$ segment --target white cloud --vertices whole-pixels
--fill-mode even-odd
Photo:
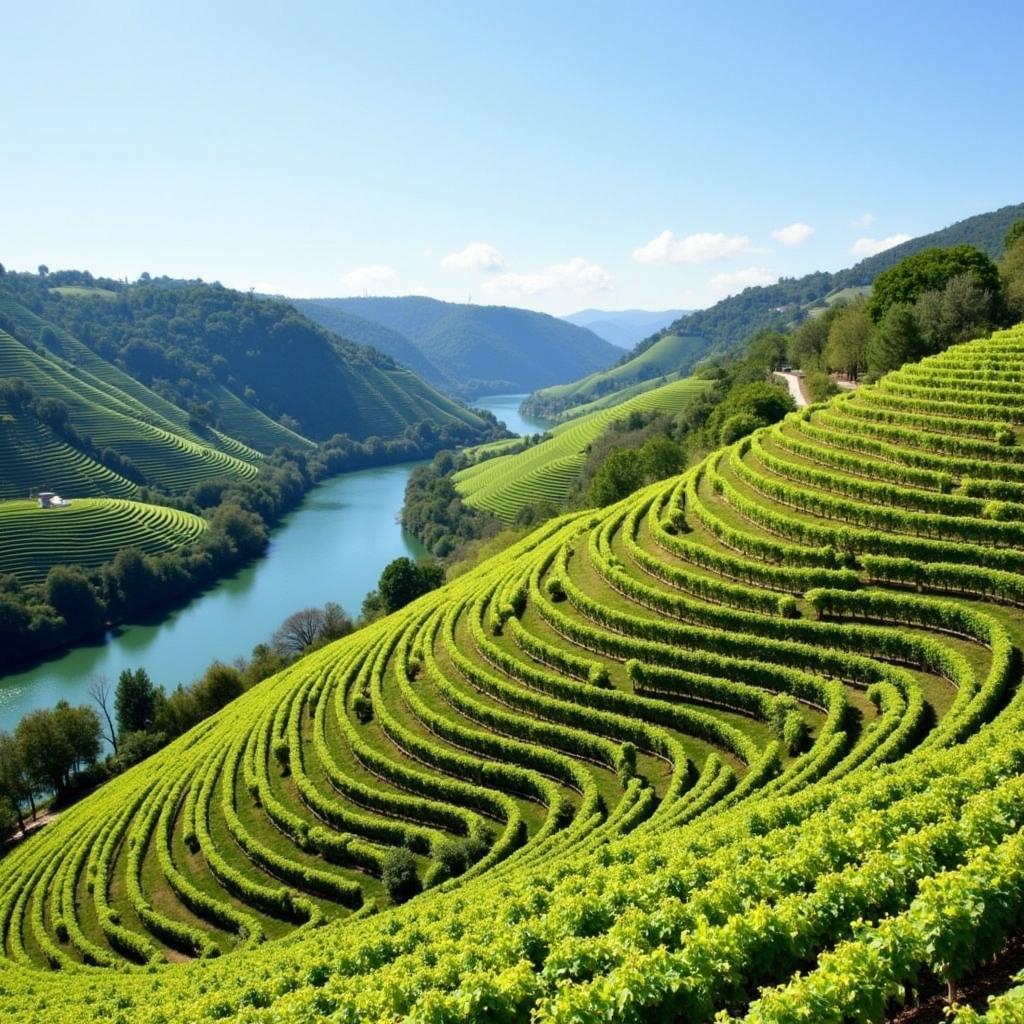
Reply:
[[[865,228],[869,227],[875,222],[876,218],[875,214],[867,212],[850,221],[851,225]]]
[[[600,266],[576,256],[561,264],[554,264],[539,272],[522,274],[506,273],[495,276],[485,282],[484,289],[488,292],[512,292],[529,296],[557,290],[565,290],[580,294],[587,294],[608,289],[611,284],[611,275]]]
[[[669,263],[698,264],[731,258],[749,249],[750,239],[747,235],[727,235],[723,233],[696,233],[677,239],[672,231],[665,230],[645,245],[634,250],[633,259],[639,263]]]
[[[799,222],[771,231],[772,237],[781,244],[789,246],[799,245],[809,240],[816,230],[806,223]]]
[[[446,269],[486,271],[497,271],[504,268],[504,259],[502,253],[494,246],[484,242],[470,242],[461,251],[451,253],[444,257],[440,264]]]
[[[397,275],[395,270],[389,266],[375,265],[370,265],[355,268],[343,276],[343,282],[355,293],[380,291],[385,289],[393,282]]]
[[[709,284],[714,293],[720,297],[736,294],[751,286],[775,284],[778,280],[778,275],[759,267],[750,267],[734,271],[716,274],[710,279]]]
[[[851,250],[853,254],[865,257],[873,256],[911,239],[911,235],[903,233],[898,233],[880,239],[865,237],[858,238],[854,243]]]

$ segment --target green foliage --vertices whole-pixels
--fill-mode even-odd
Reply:
[[[249,667],[211,669],[202,682],[210,706],[243,689],[223,710],[84,799],[0,861],[0,915],[6,923],[0,1011],[13,1022],[76,1020],[113,1009],[128,1024],[172,1024],[229,1017],[454,1020],[724,1020],[881,1019],[925,976],[942,978],[949,997],[1018,930],[1024,894],[1024,704],[1021,699],[1024,581],[1024,448],[1003,438],[1024,426],[1024,329],[952,347],[822,406],[797,411],[605,509],[565,513],[439,589],[246,689]],[[781,411],[762,367],[751,381],[736,370],[724,389],[752,409]],[[18,741],[0,738],[0,800],[33,783],[17,768]],[[1011,1019],[1017,997],[1010,988],[992,1002],[991,1020]],[[199,701],[200,694],[169,695],[159,714]],[[55,749],[53,723],[34,729]]]
[[[964,244],[945,248],[932,248],[916,253],[880,274],[874,283],[871,297],[867,305],[867,312],[874,323],[879,324],[891,306],[897,303],[913,304],[926,292],[943,290],[952,279],[962,275],[969,275],[982,290],[996,295],[999,290],[999,276],[997,267],[988,255],[971,245]]]
[[[401,846],[389,851],[383,861],[381,881],[388,898],[394,903],[402,903],[414,896],[421,890],[421,885],[417,872],[415,860],[411,852]]]
[[[153,684],[144,668],[133,670],[125,669],[119,675],[115,692],[114,706],[118,730],[120,734],[143,732],[148,732],[153,728],[157,705],[157,687]]]

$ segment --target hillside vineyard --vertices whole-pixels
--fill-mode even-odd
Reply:
[[[952,989],[1020,924],[1024,893],[1024,710],[1019,649],[1024,637],[1024,328],[951,349],[822,407],[807,409],[610,508],[557,518],[497,559],[268,681],[75,807],[0,862],[1,1006],[4,1021],[194,1022],[233,1016],[246,1022],[379,1021],[712,1021],[873,1020],[929,977]],[[390,910],[379,878],[398,847],[410,851],[427,891]],[[990,1009],[990,1021],[1012,1019],[1010,990]]]

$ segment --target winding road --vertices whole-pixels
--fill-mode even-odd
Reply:
[[[791,395],[797,408],[803,408],[810,404],[803,386],[802,378],[799,374],[792,372],[785,372],[777,371],[773,375],[785,380]]]

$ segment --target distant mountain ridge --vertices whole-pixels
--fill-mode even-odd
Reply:
[[[602,310],[590,308],[562,317],[566,321],[591,330],[600,337],[621,348],[631,349],[633,345],[693,310],[675,309],[656,311],[637,309],[615,310]]]
[[[341,330],[339,313],[381,325],[412,344],[456,394],[468,397],[490,393],[529,391],[570,380],[612,365],[621,355],[621,350],[589,330],[542,313],[511,307],[449,303],[422,296],[290,300],[297,310],[327,328]],[[384,349],[394,358],[404,362],[393,336],[381,337],[370,343],[392,346]],[[358,341],[371,336],[357,321],[346,321],[347,328],[358,334]]]

